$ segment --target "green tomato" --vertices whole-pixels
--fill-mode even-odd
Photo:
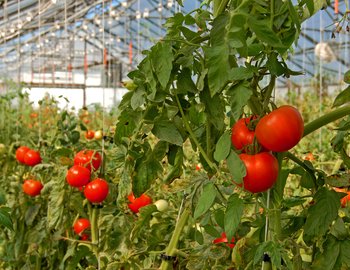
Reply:
[[[168,202],[166,200],[160,199],[161,200],[156,200],[158,201],[154,202],[154,204],[157,208],[158,211],[163,212],[167,210],[169,205],[168,206]]]

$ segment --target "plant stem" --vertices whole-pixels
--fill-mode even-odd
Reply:
[[[271,75],[270,83],[269,84],[267,88],[267,92],[265,94],[263,106],[263,110],[265,111],[269,103],[270,99],[272,95],[273,90],[275,86],[276,77],[275,75]]]
[[[334,110],[314,120],[306,125],[305,124],[303,137],[304,137],[322,127],[328,124],[345,116],[350,115],[350,105],[346,105],[348,106],[341,107]]]
[[[214,17],[216,17],[220,15],[225,9],[229,1],[230,0],[214,0],[213,10],[214,12]]]
[[[94,207],[89,203],[88,205],[88,209],[90,217],[91,231],[91,241],[92,243],[91,248],[92,252],[95,254],[97,261],[98,259],[98,228],[97,224],[98,218],[98,208]]]
[[[215,163],[212,162],[204,150],[201,145],[198,141],[190,126],[187,118],[184,112],[178,97],[175,93],[175,98],[178,106],[184,123],[187,130],[191,137],[191,138],[199,150],[205,160],[209,166],[217,172],[219,171],[219,170]]]
[[[182,231],[187,222],[188,218],[189,218],[190,210],[187,208],[185,208],[180,217],[175,227],[175,229],[172,236],[168,246],[166,249],[166,255],[170,256],[174,256],[176,254],[178,242]],[[160,267],[161,270],[166,270],[170,269],[172,262],[167,260],[163,260]]]

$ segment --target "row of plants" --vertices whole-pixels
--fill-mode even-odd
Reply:
[[[286,104],[286,100],[273,100],[277,77],[300,75],[297,71],[290,70],[285,61],[291,46],[298,38],[301,22],[328,5],[326,1],[298,1],[297,6],[290,1],[275,0],[269,1],[213,1],[204,1],[200,8],[189,14],[177,13],[166,21],[167,35],[147,52],[136,70],[130,72],[127,92],[118,107],[109,112],[97,106],[78,111],[58,108],[57,101],[47,97],[34,108],[16,84],[9,85],[8,94],[0,96],[0,144],[1,151],[0,200],[0,265],[2,269],[344,269],[350,268],[350,259],[347,252],[349,244],[348,168],[349,88],[343,90],[334,98],[324,97],[322,101],[308,92],[300,97],[291,92],[288,100],[294,104]],[[344,83],[350,83],[346,75]]]

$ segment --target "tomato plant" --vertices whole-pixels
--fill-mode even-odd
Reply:
[[[30,196],[34,197],[40,194],[41,191],[43,187],[42,183],[40,181],[33,179],[27,179],[29,180],[25,180],[22,186],[23,192]]]
[[[78,235],[82,236],[84,231],[88,229],[89,229],[91,225],[89,220],[85,218],[78,218],[73,225],[74,232]]]
[[[303,119],[301,115],[297,109],[289,105],[285,105],[278,108],[267,115],[263,116],[258,122],[255,130],[257,139],[262,146],[269,150],[276,152],[281,152],[286,151],[294,147],[301,139],[303,135],[304,129],[304,124]]]
[[[23,164],[25,163],[24,158],[25,154],[30,150],[30,148],[26,146],[20,146],[16,151],[16,158],[19,162]]]
[[[41,152],[30,149],[24,155],[24,163],[29,166],[34,166],[40,163],[41,163],[41,158],[40,153]]]
[[[96,178],[87,184],[84,190],[84,194],[87,199],[92,203],[100,203],[104,201],[108,195],[109,189],[108,183],[103,179],[101,178]]]
[[[246,175],[243,179],[243,188],[253,193],[262,192],[267,190],[273,186],[277,179],[279,167],[277,159],[269,152],[264,152],[253,155],[243,153],[239,155],[240,158],[243,162],[246,168]]]
[[[152,199],[148,195],[144,194],[137,198],[136,198],[133,193],[129,194],[128,199],[130,202],[131,203],[127,205],[132,212],[137,213],[139,212],[139,209],[152,203]]]
[[[90,180],[91,175],[90,171],[86,168],[79,165],[74,165],[68,170],[66,175],[66,179],[69,185],[75,187],[82,187],[88,184]]]
[[[102,159],[100,154],[96,151],[92,150],[82,150],[75,155],[74,160],[74,164],[77,165],[83,166],[90,170],[91,170],[92,167],[95,171],[96,170],[100,167]]]

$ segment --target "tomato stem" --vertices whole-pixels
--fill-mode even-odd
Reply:
[[[180,217],[175,227],[175,229],[172,236],[167,248],[166,249],[166,255],[170,256],[174,256],[176,254],[178,242],[182,231],[186,224],[189,217],[190,211],[188,208],[185,208]],[[172,262],[168,260],[163,260],[160,267],[161,270],[167,270],[171,268]]]
[[[98,259],[98,228],[97,224],[98,216],[98,208],[92,206],[91,203],[88,203],[88,210],[90,218],[91,230],[91,241],[92,243],[91,248],[92,252],[95,254],[97,261]]]
[[[348,105],[336,109],[312,121],[306,125],[305,124],[303,137],[304,137],[315,131],[320,128],[332,122],[350,114],[350,105]]]
[[[265,94],[263,106],[263,110],[265,111],[268,106],[274,89],[275,85],[276,77],[275,75],[271,75],[271,77],[269,85],[267,86],[267,90]]]
[[[219,170],[215,163],[212,162],[204,150],[201,145],[198,141],[190,126],[187,118],[184,112],[178,97],[175,93],[175,98],[181,114],[183,120],[186,128],[190,135],[193,141],[199,150],[205,160],[209,166],[217,172],[219,171]]]

